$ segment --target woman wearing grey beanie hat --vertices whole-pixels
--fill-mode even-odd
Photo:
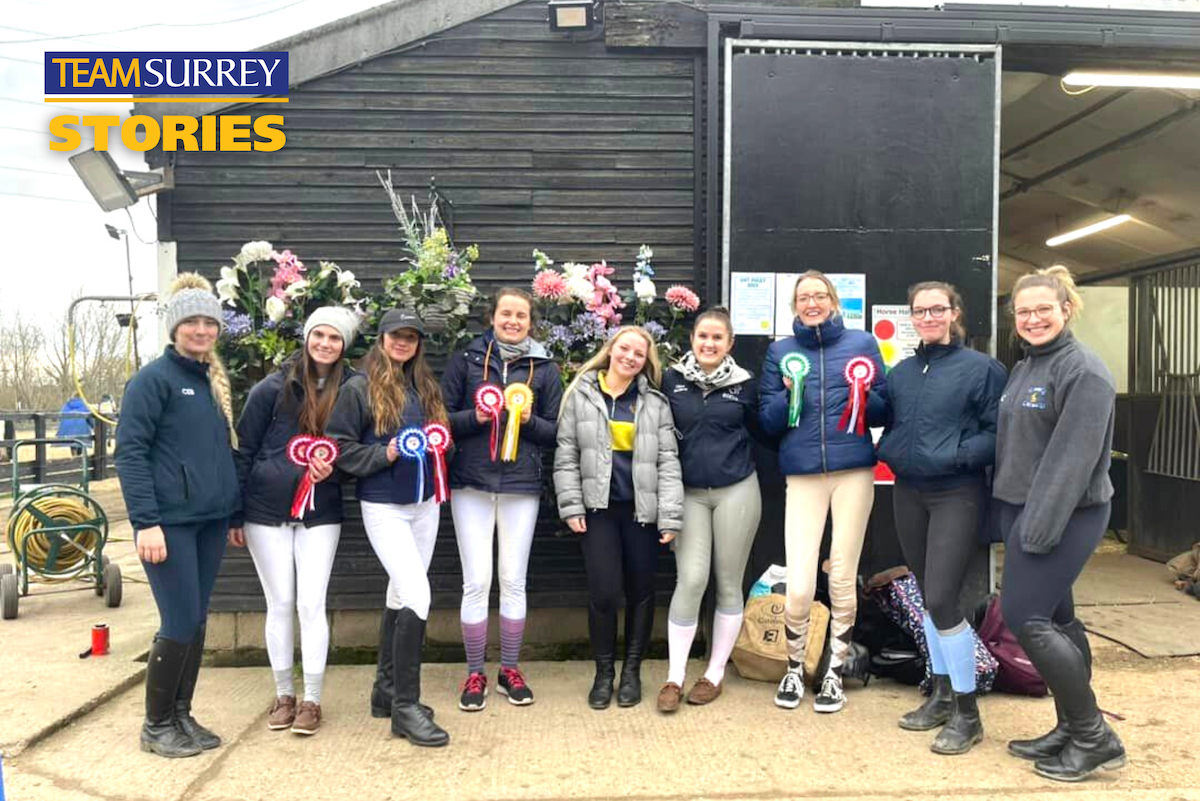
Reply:
[[[147,664],[145,718],[141,734],[141,749],[167,757],[188,757],[222,744],[220,738],[194,720],[191,709],[203,651],[208,603],[223,554],[230,519],[241,507],[232,449],[237,440],[233,431],[230,383],[214,347],[222,327],[220,306],[207,279],[187,272],[175,280],[165,314],[172,342],[160,357],[143,367],[128,383],[117,433],[116,467],[137,546],[161,618]]]
[[[321,693],[329,643],[329,631],[325,610],[326,595],[342,522],[342,493],[331,463],[314,458],[306,469],[290,462],[287,444],[297,435],[322,436],[340,389],[356,373],[345,361],[346,352],[355,340],[359,319],[349,308],[330,306],[315,310],[305,322],[302,349],[251,389],[237,426],[239,445],[235,454],[243,500],[243,516],[230,530],[230,544],[249,547],[267,602],[265,641],[276,684],[276,695],[268,720],[268,728],[304,735],[316,734],[321,722]],[[299,614],[305,697],[297,708],[293,679],[294,641],[292,620]],[[314,486],[314,501],[301,520],[292,515],[292,499],[306,470]]]

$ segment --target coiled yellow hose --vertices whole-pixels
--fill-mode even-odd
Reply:
[[[24,551],[29,568],[49,582],[68,581],[87,571],[89,567],[89,557],[95,554],[107,531],[107,519],[93,499],[72,487],[42,487],[23,498],[13,507],[7,526],[7,541],[15,559],[19,562]],[[56,540],[61,544],[53,568],[49,564],[50,551]],[[78,526],[62,532],[43,531],[52,526]],[[49,524],[35,514],[34,509],[48,520]]]

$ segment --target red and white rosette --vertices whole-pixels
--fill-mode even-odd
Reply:
[[[857,356],[847,362],[844,373],[845,380],[849,386],[849,397],[838,424],[840,430],[862,436],[866,434],[866,416],[867,394],[876,375],[876,369],[873,361],[866,356]]]
[[[440,423],[428,423],[424,429],[427,441],[426,450],[433,456],[434,501],[440,504],[449,500],[450,492],[445,455],[452,442],[450,431],[446,426]]]
[[[295,492],[290,512],[292,517],[302,520],[306,511],[315,509],[315,485],[312,480],[308,468],[314,457],[332,465],[340,453],[336,442],[330,438],[305,435],[297,435],[288,440],[287,453],[290,462],[305,469]]]
[[[500,440],[501,414],[505,406],[505,399],[504,390],[495,384],[489,382],[480,385],[475,394],[475,405],[478,410],[491,418],[490,455],[493,462],[498,460],[498,449]]]

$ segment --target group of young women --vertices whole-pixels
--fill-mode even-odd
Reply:
[[[931,281],[911,287],[908,304],[922,341],[917,353],[886,374],[873,336],[845,327],[835,286],[820,272],[807,272],[795,283],[793,336],[771,344],[758,381],[732,358],[733,332],[728,313],[716,307],[697,315],[688,354],[664,372],[651,334],[636,325],[617,329],[563,391],[558,367],[531,335],[533,300],[523,289],[505,288],[495,297],[489,329],[450,359],[439,383],[425,359],[424,323],[408,309],[385,312],[360,373],[344,359],[359,325],[353,313],[330,306],[308,317],[301,351],[254,387],[235,426],[227,377],[214,349],[223,315],[205,279],[181,275],[165,312],[172,344],[128,384],[118,434],[117,465],[136,539],[163,620],[149,656],[142,748],[164,756],[189,756],[221,742],[191,716],[210,594],[226,542],[249,547],[267,599],[266,642],[277,688],[268,727],[311,735],[321,724],[321,686],[329,642],[324,599],[342,522],[341,480],[353,476],[367,537],[389,577],[370,711],[415,745],[444,746],[450,738],[421,699],[421,652],[430,605],[428,570],[438,530],[439,503],[448,493],[463,573],[461,623],[467,666],[458,707],[469,712],[485,708],[490,687],[485,669],[494,542],[498,542],[500,664],[495,686],[513,705],[532,705],[535,696],[519,666],[526,612],[525,579],[542,490],[543,453],[552,447],[558,512],[582,545],[589,590],[588,623],[595,664],[590,707],[635,706],[642,697],[640,668],[653,627],[655,571],[662,545],[671,544],[678,573],[667,622],[669,665],[656,705],[664,713],[717,700],[742,619],[744,571],[762,511],[753,441],[775,448],[786,481],[787,671],[776,692],[775,705],[791,710],[801,703],[808,627],[827,518],[833,517],[828,570],[831,655],[813,704],[817,712],[837,712],[846,702],[841,679],[857,613],[856,573],[874,497],[873,468],[880,457],[895,471],[894,513],[903,551],[924,593],[933,693],[899,725],[918,732],[940,728],[931,748],[939,754],[964,754],[984,735],[975,696],[974,645],[957,599],[982,518],[994,502],[1006,540],[1004,617],[1053,692],[1059,724],[1040,739],[1010,742],[1009,750],[1049,778],[1072,780],[1124,764],[1124,747],[1099,712],[1090,685],[1090,650],[1071,600],[1071,587],[1104,532],[1112,489],[1107,477],[1115,392],[1108,369],[1068,329],[1083,304],[1066,269],[1052,268],[1023,276],[1012,292],[1012,309],[1027,356],[1008,377],[998,362],[965,346],[962,299],[952,285]],[[686,668],[710,575],[717,586],[707,669],[685,692]],[[293,676],[293,616],[300,618],[304,695],[298,705]],[[617,678],[618,609],[624,594],[624,656]],[[298,435],[326,443],[296,459]],[[436,468],[436,451],[450,442],[448,477]],[[298,484],[311,487],[306,502],[291,503]],[[869,428],[885,430],[877,446]]]

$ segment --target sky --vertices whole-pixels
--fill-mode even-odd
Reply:
[[[157,290],[156,228],[152,195],[126,210],[105,213],[98,207],[67,161],[70,154],[50,151],[49,119],[60,114],[102,114],[130,116],[129,103],[54,106],[44,102],[43,61],[45,51],[202,50],[241,51],[256,48],[381,4],[383,0],[214,0],[203,4],[169,4],[156,0],[112,0],[106,4],[76,0],[4,0],[0,23],[0,217],[7,232],[0,285],[0,319],[11,320],[16,311],[50,329],[64,314],[74,294],[127,295],[125,243],[109,238],[105,223],[130,232],[130,250],[135,294]],[[122,169],[147,171],[142,154],[123,148],[118,137],[110,140],[110,154]],[[156,347],[156,323],[142,314],[143,352]],[[78,153],[90,146],[86,138]]]

